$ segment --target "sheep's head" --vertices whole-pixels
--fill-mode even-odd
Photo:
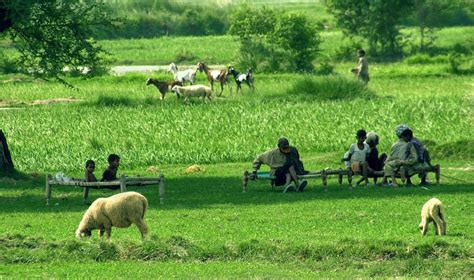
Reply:
[[[76,237],[79,238],[89,237],[93,234],[92,233],[90,229],[80,230],[78,229],[76,232]]]
[[[418,227],[421,232],[423,233],[423,222],[421,222]]]
[[[180,94],[179,89],[177,85],[176,85],[172,87],[171,90],[172,91],[176,93],[178,98],[180,97]]]
[[[147,86],[151,84],[152,82],[151,83],[151,78],[148,78],[146,82],[146,84]]]

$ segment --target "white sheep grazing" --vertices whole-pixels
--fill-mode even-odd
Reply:
[[[178,96],[183,95],[185,99],[186,103],[188,101],[190,97],[203,97],[203,102],[205,102],[205,100],[206,96],[210,101],[211,99],[212,92],[211,88],[203,85],[181,86],[176,85],[172,87],[172,91],[175,92]]]
[[[110,238],[112,225],[119,228],[128,228],[132,223],[136,225],[140,231],[143,239],[145,238],[148,233],[148,227],[144,219],[144,217],[148,204],[147,199],[142,195],[136,192],[123,192],[107,198],[100,198],[94,201],[84,215],[76,231],[76,236],[79,238],[85,236],[91,236],[91,231],[98,228],[100,236],[102,237],[105,229],[107,239]]]
[[[431,221],[434,223],[436,235],[446,235],[446,228],[447,224],[445,219],[444,208],[442,202],[436,198],[432,198],[425,203],[422,208],[421,213],[422,220],[418,228],[421,230],[422,236],[426,234],[428,229],[428,225]]]

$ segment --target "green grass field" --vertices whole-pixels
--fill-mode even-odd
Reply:
[[[223,96],[205,104],[195,99],[188,106],[169,93],[163,102],[159,100],[156,88],[144,86],[148,76],[171,80],[170,73],[135,74],[97,77],[90,80],[68,79],[77,89],[69,89],[58,83],[35,81],[13,75],[0,77],[0,129],[5,131],[19,175],[0,179],[0,278],[112,278],[116,277],[173,278],[421,278],[473,278],[473,194],[474,176],[472,162],[474,153],[473,104],[473,75],[453,75],[448,72],[446,63],[409,64],[401,61],[394,63],[370,63],[371,80],[368,89],[364,89],[349,73],[352,63],[336,63],[336,75],[321,77],[291,74],[255,74],[256,93],[250,93],[244,84],[244,94],[232,95],[225,89]],[[435,162],[442,165],[442,184],[408,188],[363,187],[349,191],[346,182],[340,187],[334,178],[329,181],[329,192],[324,192],[319,179],[312,180],[304,193],[283,193],[271,190],[268,182],[250,182],[248,193],[241,193],[241,176],[256,155],[275,146],[277,139],[284,134],[298,148],[307,169],[339,168],[342,155],[355,140],[354,135],[359,128],[377,131],[381,137],[380,151],[388,151],[395,140],[394,127],[400,123],[408,123],[429,148]],[[100,240],[95,231],[91,240],[76,240],[74,232],[87,206],[82,203],[82,190],[77,188],[54,188],[52,206],[45,206],[44,189],[44,174],[61,171],[73,177],[82,176],[85,159],[96,159],[96,177],[105,168],[107,154],[114,152],[122,157],[119,174],[150,176],[158,174],[145,169],[155,166],[166,176],[166,203],[160,206],[157,187],[129,188],[145,194],[150,206],[146,217],[151,233],[149,241],[141,242],[137,228],[113,229],[111,241]],[[227,63],[236,49],[231,37],[167,38],[148,40],[105,42],[118,63],[139,64],[168,64],[183,49],[213,63]],[[448,236],[435,238],[432,226],[427,237],[421,237],[418,228],[421,207],[430,197],[436,197],[445,203],[448,225]],[[471,29],[451,29],[438,41],[448,47],[464,39],[451,34]],[[30,105],[34,100],[72,98],[80,102],[43,105]],[[191,164],[200,164],[205,171],[187,175],[183,170]],[[104,190],[91,190],[90,200],[117,193]],[[334,35],[333,42],[323,49],[327,54],[340,35]],[[206,84],[203,74],[198,74],[198,82]]]

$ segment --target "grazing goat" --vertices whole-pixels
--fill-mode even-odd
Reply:
[[[202,85],[193,85],[189,86],[173,86],[172,91],[176,93],[178,96],[183,95],[185,99],[185,102],[188,102],[190,97],[203,97],[203,102],[205,102],[205,100],[206,96],[210,101],[211,99],[212,91],[209,87]]]
[[[78,238],[91,236],[91,231],[95,229],[99,229],[99,235],[103,236],[104,230],[108,240],[111,235],[111,230],[112,226],[120,228],[128,228],[133,222],[138,228],[144,240],[148,233],[148,227],[144,219],[145,213],[147,209],[148,205],[147,199],[141,194],[134,192],[123,192],[107,198],[99,198],[92,203],[84,215],[76,231],[76,235]]]
[[[423,236],[427,233],[429,223],[432,222],[434,223],[435,231],[436,235],[446,235],[446,230],[447,224],[445,219],[444,208],[442,202],[436,198],[432,198],[423,205],[421,213],[422,218],[420,223],[419,228]]]
[[[242,90],[241,83],[244,82],[248,85],[251,90],[253,91],[255,90],[253,76],[252,70],[249,66],[246,73],[245,74],[241,74],[232,66],[231,65],[228,69],[228,73],[232,74],[235,80],[237,87],[237,94],[240,88],[240,90]]]
[[[225,69],[219,70],[211,70],[205,63],[201,62],[200,61],[197,65],[197,69],[201,72],[205,72],[206,74],[212,90],[213,90],[213,85],[215,81],[219,81],[221,86],[221,90],[219,94],[217,95],[219,96],[221,95],[224,89],[224,83],[227,83],[231,94],[232,92],[231,84],[229,79],[228,78],[228,73]]]
[[[196,75],[197,69],[190,69],[179,71],[178,72],[178,67],[173,63],[172,62],[169,66],[167,71],[173,73],[175,81],[179,81],[183,83],[186,81],[190,82],[191,85],[194,84]]]
[[[150,78],[148,78],[146,82],[147,87],[148,85],[153,84],[157,88],[160,93],[160,100],[164,100],[166,92],[171,91],[171,88],[176,85],[182,86],[183,84],[182,82],[178,81],[163,81],[165,82],[160,81]]]

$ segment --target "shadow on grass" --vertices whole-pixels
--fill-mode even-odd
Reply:
[[[243,205],[266,205],[318,200],[334,200],[336,204],[338,200],[365,198],[381,199],[400,196],[421,197],[425,199],[427,195],[432,196],[446,194],[474,194],[473,184],[439,185],[432,185],[425,189],[418,187],[402,188],[362,187],[349,191],[346,181],[340,187],[335,178],[329,180],[329,189],[326,193],[322,187],[320,178],[311,180],[304,193],[283,193],[279,191],[272,191],[269,181],[249,181],[248,193],[242,193],[242,183],[240,177],[215,177],[185,176],[177,178],[166,178],[165,184],[166,188],[165,203],[160,206],[160,200],[158,186],[136,187],[129,187],[129,191],[137,191],[146,196],[149,202],[150,208],[167,209],[192,209],[212,207],[218,205],[238,206]],[[44,187],[44,177],[40,176],[28,181],[10,181],[0,178],[0,184],[4,192],[0,198],[0,208],[2,212],[69,212],[84,211],[88,206],[82,202],[82,188],[77,188],[65,186],[53,186],[52,193],[52,202],[50,206],[46,206]],[[107,197],[119,192],[115,190],[99,190],[91,189],[89,195],[89,200],[93,201],[100,197]]]

